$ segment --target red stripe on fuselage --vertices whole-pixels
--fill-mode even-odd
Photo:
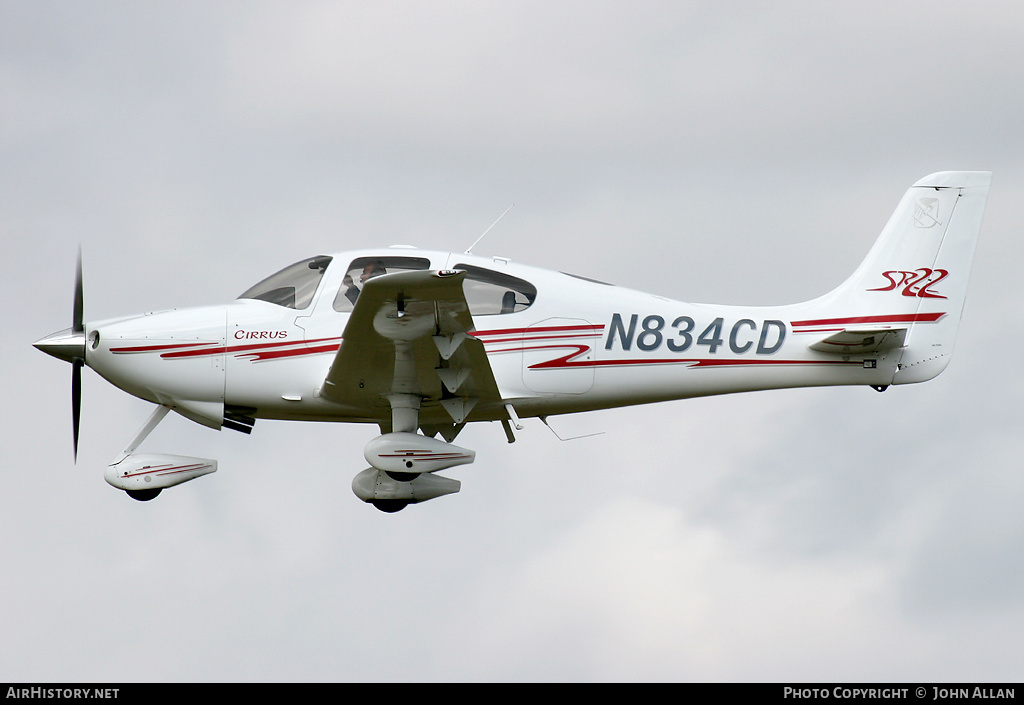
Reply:
[[[110,351],[115,354],[158,353],[162,359],[183,359],[217,355],[231,354],[240,357],[251,357],[252,361],[256,361],[323,353],[336,352],[340,346],[341,337],[287,341],[269,343],[252,343],[243,345],[227,346],[214,342],[179,344],[168,344],[114,348]]]
[[[118,354],[135,353],[155,352],[167,350],[176,350],[186,348],[194,348],[202,346],[208,346],[217,345],[217,342],[203,342],[199,343],[177,344],[155,345],[141,346],[118,348],[111,348],[110,352]]]
[[[514,335],[527,333],[534,334],[562,332],[583,332],[600,333],[604,328],[603,324],[597,325],[556,326],[544,327],[535,327],[512,329],[503,329],[471,332],[470,335],[477,338],[484,336],[503,335]]]
[[[818,319],[801,321],[793,321],[789,324],[794,327],[812,327],[832,325],[838,325],[843,326],[851,324],[878,323],[900,323],[935,322],[944,316],[945,312],[929,313],[885,315],[865,316],[840,318]]]

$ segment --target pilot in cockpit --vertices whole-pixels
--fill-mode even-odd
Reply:
[[[366,264],[360,276],[360,286],[371,278],[388,273],[380,259]],[[350,274],[347,272],[342,282],[347,288],[344,296],[354,305],[359,295],[361,288],[356,286],[353,281]]]

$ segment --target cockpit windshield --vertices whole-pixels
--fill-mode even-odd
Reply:
[[[240,295],[238,299],[252,299],[265,301],[288,308],[297,309],[306,309],[310,304],[328,265],[332,260],[331,256],[320,255],[293,264],[263,280]]]

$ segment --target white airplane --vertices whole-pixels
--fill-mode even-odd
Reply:
[[[147,423],[105,471],[106,482],[139,500],[150,500],[167,488],[217,470],[216,460],[135,451],[170,409],[205,426],[249,433],[258,418],[378,424],[381,433],[367,444],[363,454],[370,467],[356,475],[351,487],[358,498],[388,512],[460,490],[460,482],[434,473],[475,461],[475,452],[451,444],[467,422],[500,422],[509,443],[526,419],[717,394],[810,386],[867,385],[877,389],[934,379],[950,361],[991,179],[990,172],[943,172],[924,177],[909,189],[861,266],[837,289],[812,301],[779,307],[748,307],[682,303],[572,275],[520,265],[504,259],[399,247],[316,256],[293,264],[253,286],[232,303],[85,323],[79,258],[72,328],[36,341],[36,348],[72,363],[73,435],[77,457],[82,367],[87,366],[118,387],[157,406]]]

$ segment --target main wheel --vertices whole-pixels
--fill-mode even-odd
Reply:
[[[128,496],[138,501],[149,501],[157,497],[163,489],[161,488],[154,488],[156,489],[134,490],[125,490]]]
[[[380,511],[388,513],[395,513],[405,508],[409,504],[409,500],[381,499],[372,500],[372,504]]]

